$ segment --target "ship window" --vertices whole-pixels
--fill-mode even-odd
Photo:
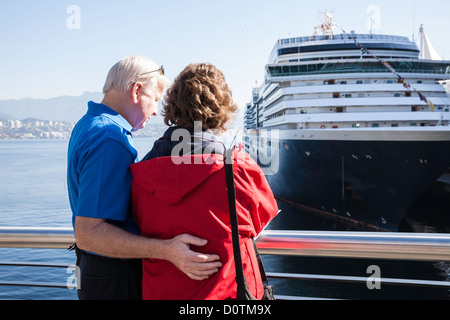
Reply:
[[[389,70],[378,63],[379,62],[365,61],[364,62],[344,63],[335,63],[331,64],[323,63],[310,64],[306,65],[288,66],[284,66],[274,65],[267,68],[271,76],[274,77],[290,75],[324,73],[322,72],[333,73],[352,73],[364,71],[389,73]],[[408,61],[404,62],[392,62],[391,66],[399,72],[423,72],[441,74],[449,73],[450,69],[450,65],[446,63],[438,63],[431,65],[425,63]],[[298,48],[285,48],[293,51],[288,53],[298,53]],[[335,82],[326,79],[323,84],[335,84]],[[394,79],[387,79],[383,82],[394,83]],[[422,80],[418,80],[417,83],[421,83]],[[281,62],[282,58],[278,61]]]
[[[360,124],[358,123],[354,124],[352,124],[352,127],[355,128],[360,128]]]
[[[417,123],[410,123],[410,126],[417,126]]]
[[[373,123],[372,126],[374,128],[378,128],[379,126],[379,124],[377,123]]]
[[[362,80],[358,80],[357,79],[356,84],[363,84],[363,81]]]
[[[393,123],[392,122],[391,127],[398,127],[398,123]]]
[[[300,113],[302,114],[306,114],[307,112],[307,110],[301,110]]]
[[[334,93],[333,94],[333,98],[340,98],[340,93],[336,92]]]
[[[351,98],[352,96],[352,94],[345,94],[345,98]]]
[[[336,107],[336,111],[337,113],[341,113],[344,112],[344,107]]]
[[[388,85],[389,84],[392,84],[393,82],[393,80],[387,80]]]
[[[418,106],[412,106],[411,109],[412,112],[414,112],[418,111]]]
[[[406,91],[405,93],[405,97],[411,97],[411,91]]]
[[[395,92],[394,97],[400,97],[400,93],[396,93]]]

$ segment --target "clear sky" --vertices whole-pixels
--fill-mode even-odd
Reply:
[[[435,48],[442,57],[450,60],[450,37],[448,25],[450,9],[450,0],[338,0],[167,0],[69,0],[0,0],[0,99],[47,98],[63,95],[80,95],[86,91],[101,91],[107,73],[112,65],[123,57],[132,54],[142,54],[165,66],[166,73],[171,80],[190,62],[210,62],[215,64],[223,71],[232,90],[235,100],[241,108],[250,100],[252,88],[256,81],[262,81],[269,54],[278,38],[313,35],[315,26],[321,23],[319,12],[325,10],[332,11],[337,25],[348,32],[369,33],[368,22],[371,10],[379,12],[373,32],[408,36],[417,35],[422,22]],[[72,4],[79,9],[78,13],[69,9]]]

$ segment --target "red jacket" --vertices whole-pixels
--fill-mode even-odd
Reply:
[[[163,157],[132,164],[131,169],[133,175],[132,190],[132,205],[133,213],[143,235],[161,239],[169,239],[184,233],[209,240],[204,247],[190,247],[197,252],[219,255],[222,266],[217,273],[206,280],[199,281],[191,279],[171,263],[165,260],[143,259],[143,298],[154,300],[171,300],[236,299],[235,271],[231,235],[225,172],[222,155],[208,155],[214,163],[202,161],[202,155],[182,157],[192,163],[175,164],[170,157]],[[234,167],[237,210],[244,272],[250,291],[257,299],[261,299],[263,292],[262,282],[251,238],[256,236],[278,212],[277,205],[263,172],[255,162],[244,152],[234,152]]]

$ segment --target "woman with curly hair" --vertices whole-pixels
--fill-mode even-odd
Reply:
[[[153,259],[143,259],[143,298],[154,300],[173,300],[236,299],[235,272],[224,162],[225,148],[212,131],[224,131],[237,108],[222,72],[212,64],[202,63],[189,65],[181,72],[167,92],[163,105],[164,122],[170,127],[141,162],[130,166],[133,175],[132,192],[132,212],[141,230],[141,234],[162,239],[170,239],[171,235],[188,234],[209,240],[203,247],[191,247],[192,251],[218,254],[223,265],[218,272],[210,276],[199,273],[197,281],[188,277],[168,261]],[[264,291],[253,240],[278,212],[277,205],[266,179],[261,169],[246,153],[236,149],[232,154],[235,180],[236,201],[243,268],[249,291],[256,299],[261,299]],[[180,157],[191,161],[174,161]]]
[[[162,112],[165,124],[171,127],[164,134],[162,138],[156,141],[153,148],[142,160],[148,160],[155,157],[168,156],[180,156],[178,150],[186,151],[186,143],[190,144],[192,154],[202,153],[208,146],[214,153],[223,154],[223,145],[218,143],[213,131],[225,131],[227,125],[237,110],[237,106],[232,99],[232,94],[225,80],[223,73],[211,64],[202,63],[198,64],[191,64],[182,71],[168,90],[164,100]],[[184,148],[173,148],[180,143],[184,144]],[[186,141],[186,135],[192,137],[191,141]]]

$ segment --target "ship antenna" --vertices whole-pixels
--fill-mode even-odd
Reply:
[[[318,26],[315,27],[315,34],[313,35],[317,36],[318,30],[321,30],[323,35],[331,38],[334,36],[333,29],[334,28],[336,28],[336,24],[334,22],[333,15],[330,13],[334,13],[334,11],[329,11],[325,10],[324,12],[319,12],[322,16],[322,24]]]
[[[415,25],[416,9],[416,0],[414,0],[413,9],[413,28],[412,41],[415,42]]]

